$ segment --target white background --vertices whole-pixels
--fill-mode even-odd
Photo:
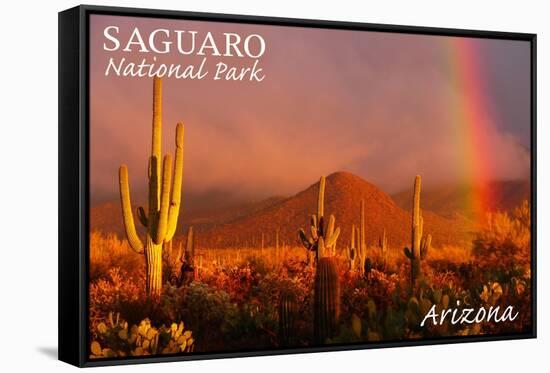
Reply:
[[[57,348],[57,12],[78,4],[72,1],[41,1],[9,0],[2,3],[0,30],[0,109],[0,233],[0,370],[6,372],[19,371],[38,372],[75,369],[56,360]],[[538,339],[532,340],[465,344],[269,357],[118,367],[119,371],[182,370],[206,372],[255,371],[267,372],[328,371],[350,369],[354,371],[395,370],[460,372],[469,371],[544,371],[550,361],[548,274],[550,267],[545,250],[549,240],[550,209],[548,164],[550,135],[545,125],[548,121],[550,24],[545,1],[469,0],[335,1],[328,2],[235,0],[157,1],[94,1],[98,5],[114,5],[151,8],[320,19],[538,33],[538,163],[538,208],[539,212],[538,265]]]

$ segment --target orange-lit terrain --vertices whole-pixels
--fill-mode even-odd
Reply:
[[[89,17],[89,66],[89,253],[89,356],[95,359],[153,355],[254,351],[485,335],[500,336],[532,332],[531,221],[531,184],[533,180],[532,92],[533,45],[522,38],[455,36],[451,33],[363,31],[355,28],[311,27],[259,23],[94,14]],[[188,77],[163,71],[173,67],[189,69]],[[251,47],[237,54],[235,45]],[[219,78],[218,66],[227,68]]]
[[[192,238],[188,239],[187,215],[170,244],[164,244],[162,258],[162,293],[159,300],[151,300],[146,293],[146,262],[130,248],[123,234],[121,211],[117,203],[96,205],[91,211],[90,268],[90,315],[91,353],[93,357],[265,349],[312,346],[322,343],[345,343],[520,332],[530,330],[530,225],[528,204],[515,194],[503,211],[485,215],[484,219],[474,219],[457,211],[444,217],[433,211],[423,210],[423,236],[431,235],[430,248],[419,262],[421,274],[413,280],[411,276],[412,261],[403,251],[411,246],[413,189],[395,197],[404,208],[373,185],[353,174],[338,172],[326,177],[323,202],[323,234],[328,235],[329,215],[334,215],[334,231],[339,228],[339,234],[333,247],[325,247],[321,256],[306,249],[300,240],[298,230],[303,227],[309,240],[311,214],[319,215],[319,182],[290,198],[276,198],[260,202],[256,208],[247,203],[241,210],[233,206],[227,211],[212,211],[212,224],[205,214],[197,214]],[[500,314],[510,305],[518,315],[514,321],[467,323],[452,323],[450,318],[441,325],[419,325],[434,304],[437,312],[456,307],[500,308]],[[336,276],[319,279],[319,265],[334,269]],[[420,197],[420,206],[433,199],[426,186]],[[364,203],[364,246],[361,250],[361,207]],[[447,201],[443,208],[447,213],[452,201]],[[408,195],[409,205],[407,210],[404,195]],[[352,225],[356,228],[352,243]]]

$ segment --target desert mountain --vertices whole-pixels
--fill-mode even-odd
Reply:
[[[316,212],[318,189],[318,181],[306,189],[291,197],[285,198],[276,197],[257,202],[241,203],[203,209],[184,209],[177,235],[184,234],[186,227],[193,224],[197,233],[198,244],[203,247],[260,246],[262,234],[264,235],[264,245],[267,247],[275,245],[275,235],[278,230],[280,244],[297,245],[298,228],[308,229],[310,216]],[[327,177],[325,193],[325,215],[335,214],[336,224],[342,231],[338,246],[342,248],[349,243],[352,224],[358,225],[360,220],[360,201],[364,199],[365,205],[367,244],[375,244],[385,228],[391,246],[400,247],[410,241],[411,214],[405,210],[412,203],[410,197],[407,203],[403,200],[404,208],[399,207],[388,195],[374,185],[355,175],[345,172],[336,172]],[[432,234],[434,245],[450,243],[458,243],[465,239],[469,229],[466,219],[450,219],[442,217],[425,209],[423,213],[426,233]],[[117,201],[94,206],[91,210],[91,229],[110,233],[123,234],[120,206]],[[422,206],[429,199],[428,192],[422,191]]]
[[[530,186],[528,181],[522,180],[514,180],[512,181],[495,181],[480,187],[466,186],[441,186],[433,188],[427,187],[423,188],[422,195],[422,206],[425,211],[430,211],[445,217],[450,218],[461,216],[470,219],[483,212],[475,210],[468,202],[475,196],[481,194],[491,196],[487,201],[489,210],[496,211],[494,210],[506,211],[518,206],[522,201],[530,198]],[[410,203],[412,196],[412,190],[407,190],[391,196],[397,205],[406,210],[410,210]]]
[[[180,216],[180,221],[185,223],[178,226],[178,235],[184,232],[183,228],[190,225],[204,229],[214,225],[224,224],[264,209],[285,199],[284,197],[272,197],[258,201],[244,201],[236,199],[227,198],[223,198],[217,193],[213,193],[208,196],[194,196],[188,197],[189,203],[185,200],[182,204],[182,212]],[[100,231],[106,234],[110,233],[114,233],[118,235],[123,235],[124,231],[121,214],[121,209],[120,202],[118,200],[96,204],[90,210],[90,225],[92,230]],[[136,209],[138,205],[146,206],[146,203],[138,204],[134,203],[132,208]],[[136,224],[139,231],[141,228],[136,218]]]
[[[344,247],[349,242],[352,224],[358,225],[360,218],[360,201],[364,199],[367,239],[367,243],[375,244],[385,228],[390,245],[400,246],[410,241],[410,214],[395,204],[391,198],[378,188],[358,176],[345,172],[336,172],[327,177],[325,195],[325,214],[335,214],[336,225],[341,227],[342,232],[338,247]],[[310,215],[316,212],[318,182],[298,194],[264,209],[226,224],[210,227],[200,234],[202,245],[217,247],[249,245],[256,246],[260,245],[262,232],[264,235],[265,245],[274,246],[276,233],[278,230],[280,243],[293,245],[297,243],[297,231],[301,226],[307,231]],[[441,217],[433,213],[424,211],[425,232],[434,235],[434,243],[442,244],[452,242],[456,243],[464,239],[468,230],[464,221],[459,222]]]

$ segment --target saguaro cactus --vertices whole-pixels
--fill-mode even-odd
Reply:
[[[195,258],[195,237],[192,225],[190,226],[187,232],[186,243],[184,253],[180,258],[181,263],[182,263],[180,271],[180,285],[185,285],[189,284],[192,280],[196,278],[194,258]]]
[[[431,247],[432,236],[430,234],[423,238],[423,220],[420,207],[421,177],[417,174],[414,184],[413,200],[412,223],[412,233],[411,248],[404,247],[404,253],[411,262],[411,281],[412,287],[416,286],[418,282],[422,277],[422,269],[421,264]]]
[[[350,244],[347,248],[347,253],[346,251],[350,271],[354,271],[356,269],[357,255],[357,249],[355,237],[356,235],[356,229],[355,225],[352,225],[351,231],[351,235]]]
[[[316,344],[323,344],[327,342],[327,339],[333,338],[338,332],[340,312],[340,285],[337,270],[336,262],[334,257],[325,257],[320,259],[317,265],[314,283],[314,336]]]
[[[283,293],[280,298],[278,314],[279,316],[279,334],[280,344],[283,346],[289,346],[293,344],[295,333],[295,323],[297,311],[297,305],[293,297]]]
[[[155,76],[153,84],[152,148],[148,166],[148,176],[149,198],[148,215],[143,207],[138,207],[137,211],[139,220],[146,229],[145,245],[138,235],[135,227],[131,202],[128,175],[128,169],[125,164],[121,165],[119,171],[119,181],[123,220],[127,239],[132,249],[138,253],[144,255],[146,266],[146,290],[149,298],[158,301],[162,290],[162,257],[163,243],[171,241],[175,233],[180,209],[183,166],[183,152],[184,128],[182,123],[178,123],[176,127],[175,150],[175,161],[174,170],[172,170],[172,156],[168,153],[161,160],[162,120],[162,80]]]
[[[386,234],[386,230],[384,228],[382,236],[379,239],[379,247],[381,251],[381,255],[382,263],[384,270],[386,269],[389,258],[389,249],[388,242]]]
[[[336,243],[340,233],[340,227],[335,228],[335,217],[331,214],[327,221],[324,216],[324,198],[326,178],[322,176],[319,183],[319,187],[317,209],[317,214],[313,214],[311,217],[310,236],[308,237],[303,229],[299,229],[299,235],[302,245],[308,250],[316,253],[315,261],[316,261],[325,256],[334,255],[335,251]]]
[[[191,265],[195,264],[194,263],[195,249],[195,237],[194,233],[193,228],[192,226],[189,226],[187,234],[185,250],[184,258],[182,258],[183,260]]]
[[[360,225],[357,230],[358,248],[358,264],[360,274],[365,274],[365,264],[367,260],[366,232],[365,225],[366,225],[365,218],[365,205],[364,200],[360,200]]]

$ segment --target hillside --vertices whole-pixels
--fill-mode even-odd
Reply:
[[[335,214],[337,225],[341,227],[342,233],[339,243],[341,248],[349,241],[352,223],[358,225],[360,217],[360,201],[365,200],[365,210],[367,242],[373,245],[386,228],[390,244],[399,247],[410,240],[410,214],[396,205],[392,199],[378,188],[359,177],[347,172],[336,172],[327,177],[325,197],[325,214]],[[275,245],[275,232],[279,230],[280,243],[294,245],[297,241],[297,232],[300,227],[307,228],[309,224],[309,218],[316,210],[318,182],[296,195],[262,210],[229,223],[205,229],[201,235],[201,245],[217,247],[247,245],[258,246],[261,241],[261,235],[264,234],[266,246]],[[464,238],[467,228],[464,221],[459,222],[443,218],[431,212],[424,212],[425,232],[434,235],[434,243],[440,244],[459,241]]]
[[[450,218],[458,216],[462,216],[471,219],[482,213],[474,209],[468,202],[477,195],[483,194],[491,196],[488,202],[487,208],[492,211],[499,210],[509,210],[517,206],[524,200],[530,198],[530,186],[528,181],[520,180],[512,181],[497,181],[489,183],[481,187],[463,186],[441,186],[433,188],[427,187],[422,190],[422,206],[425,211],[430,211],[442,216]],[[406,190],[392,196],[393,199],[397,205],[406,210],[410,209],[412,194],[412,190]]]
[[[286,198],[276,197],[256,202],[234,203],[200,209],[184,209],[176,236],[181,236],[189,225],[193,225],[197,234],[198,245],[208,247],[260,246],[263,233],[265,247],[275,245],[275,233],[279,231],[280,244],[297,245],[297,231],[301,227],[307,230],[311,214],[316,213],[318,186],[317,182],[306,189],[291,197]],[[352,224],[358,225],[360,217],[360,201],[364,199],[367,239],[367,244],[375,244],[385,228],[389,242],[393,247],[401,247],[410,241],[410,213],[396,205],[395,201],[374,185],[355,175],[345,172],[336,172],[327,177],[325,196],[325,214],[335,214],[336,222],[342,232],[338,247],[344,247],[349,242]],[[468,230],[466,219],[453,220],[442,217],[424,209],[425,232],[433,235],[435,244],[458,243],[465,238]],[[120,207],[117,201],[98,205],[91,209],[91,228],[106,233],[123,234]],[[429,200],[428,192],[423,192],[423,200]]]
[[[204,201],[206,197],[190,197],[190,203],[182,202],[182,212],[180,216],[180,221],[186,224],[178,224],[177,235],[183,233],[185,226],[191,225],[205,229],[213,225],[218,225],[233,221],[241,217],[260,211],[285,199],[284,197],[273,197],[257,201],[245,201],[222,199],[215,195],[210,197],[208,201]],[[117,199],[116,201],[106,202],[95,205],[90,210],[90,225],[92,230],[96,230],[105,233],[114,233],[120,236],[124,233],[121,215],[121,208],[120,203]],[[136,209],[139,204],[134,203],[132,208]],[[141,227],[136,220],[137,228],[141,231]]]

